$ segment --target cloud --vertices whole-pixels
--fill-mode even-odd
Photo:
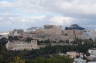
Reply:
[[[14,3],[9,1],[0,1],[0,7],[13,7]]]
[[[58,7],[60,7],[61,10],[63,10],[73,12],[85,14],[96,14],[96,1],[95,0],[89,1],[91,0],[86,0],[82,2],[82,0],[74,0],[71,2],[70,2],[66,1],[68,2],[60,1]],[[60,3],[61,3],[61,4],[60,5]],[[71,10],[72,11],[70,11],[70,10]]]
[[[58,13],[62,12],[62,13],[66,12],[73,13],[74,12],[75,13],[90,14],[96,14],[96,0],[27,0],[29,1],[23,0],[16,0],[15,2],[5,1],[1,1],[0,3],[1,5],[0,6],[9,7],[13,7],[17,8],[23,12],[26,13]]]
[[[68,25],[73,24],[71,23],[75,21],[75,19],[71,17],[58,16],[53,16],[55,17],[52,17],[49,21],[53,22],[54,24],[61,25]]]
[[[86,25],[86,27],[89,23],[90,25],[95,24],[94,25],[96,24],[95,19],[96,21],[96,0],[26,0],[28,1],[24,0],[13,0],[15,1],[9,0],[3,0],[1,1],[0,2],[0,24],[6,24],[4,25],[0,25],[3,28],[10,28],[8,29],[20,28],[27,27],[25,28],[32,26],[40,26],[46,24],[51,24],[62,25],[64,26],[69,25],[75,23],[82,25]],[[88,26],[90,27],[92,26]]]

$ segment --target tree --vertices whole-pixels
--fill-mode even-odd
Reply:
[[[52,57],[49,58],[39,57],[32,61],[32,63],[73,63],[73,59],[72,59],[67,56],[56,56]]]
[[[4,62],[4,58],[3,55],[0,55],[0,63],[3,63]]]
[[[13,36],[8,36],[8,40],[10,41],[14,40]]]
[[[9,40],[5,38],[1,38],[0,41],[0,45],[5,45],[8,41]]]
[[[9,63],[25,63],[25,60],[18,56],[17,56],[13,59],[14,60]]]

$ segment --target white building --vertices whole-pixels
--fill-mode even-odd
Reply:
[[[90,49],[87,51],[91,54],[89,55],[95,55],[96,57],[96,49]]]
[[[81,55],[77,52],[73,51],[74,52],[67,52],[66,54],[71,58],[77,58],[75,57]]]
[[[0,39],[3,38],[8,38],[9,32],[0,32]]]
[[[81,59],[83,58],[76,58],[75,60],[74,58],[74,63],[87,63],[86,60]]]
[[[6,48],[9,50],[27,50],[38,49],[39,48],[37,44],[37,41],[36,40],[32,40],[30,43],[18,41],[14,42],[9,42],[6,44]]]
[[[87,59],[92,61],[96,61],[96,49],[95,48],[93,49],[89,49],[88,51],[90,54],[91,55],[87,57]]]
[[[95,61],[93,62],[87,62],[90,63],[96,63]]]

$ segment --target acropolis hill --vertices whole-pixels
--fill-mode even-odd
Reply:
[[[84,28],[79,26],[80,25],[74,24],[68,27],[65,27],[65,30],[62,26],[54,25],[43,25],[45,26],[41,28],[35,27],[29,28],[25,31],[21,29],[16,29],[10,32],[9,36],[22,36],[24,38],[29,37],[34,39],[43,40],[47,40],[48,39],[52,41],[57,41],[57,42],[61,40],[63,41],[67,40],[71,41],[75,39],[73,38],[84,39],[90,39],[90,38],[94,40],[95,40],[96,36],[96,31],[94,30],[88,30]]]
[[[26,30],[25,31],[21,29],[16,29],[8,33],[10,34],[8,35],[9,37],[10,38],[8,43],[7,44],[7,48],[13,50],[15,50],[15,48],[16,50],[15,46],[18,47],[20,46],[21,50],[22,49],[21,45],[22,45],[24,50],[24,48],[27,49],[32,49],[32,48],[34,49],[42,47],[46,47],[44,46],[49,45],[49,41],[50,42],[52,46],[59,45],[66,45],[70,44],[72,45],[74,41],[78,40],[76,39],[85,40],[90,40],[88,39],[93,40],[95,41],[96,39],[96,31],[94,30],[88,30],[84,28],[79,26],[80,25],[74,24],[68,27],[65,27],[65,30],[62,26],[54,25],[43,25],[45,26],[41,28],[35,27],[29,28]],[[10,44],[14,44],[15,45],[11,47],[10,45]],[[35,41],[32,43],[32,42],[34,39]],[[18,51],[20,49],[18,48],[17,48]],[[28,45],[29,47],[29,48],[27,47]],[[13,47],[14,47],[14,49],[12,49]],[[30,45],[31,44],[33,45]]]

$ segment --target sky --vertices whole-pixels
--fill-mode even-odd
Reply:
[[[8,31],[14,29],[24,29],[32,27],[39,27],[44,25],[47,24],[61,25],[65,27],[66,26],[68,26],[72,24],[79,24],[81,26],[91,29],[95,29],[96,27],[96,0],[0,0],[0,32],[4,31]]]

